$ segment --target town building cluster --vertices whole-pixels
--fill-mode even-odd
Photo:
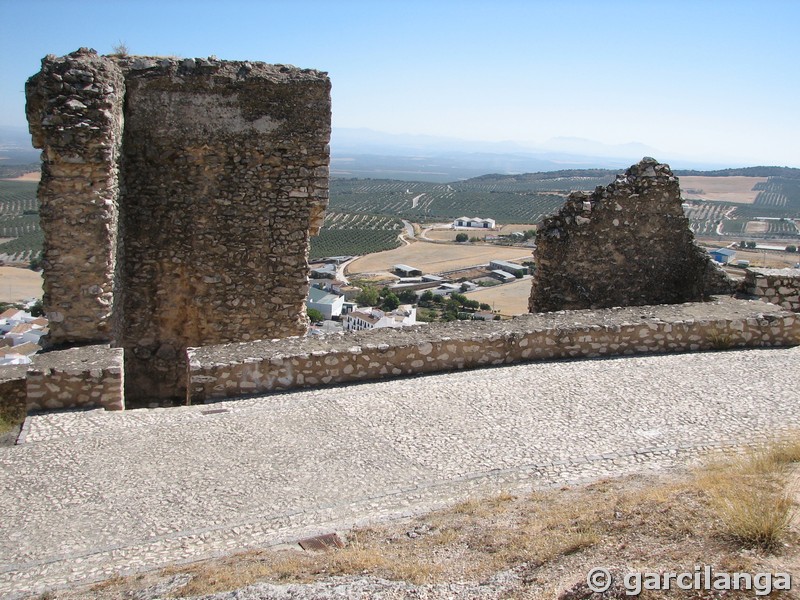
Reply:
[[[47,319],[41,316],[35,317],[30,312],[16,308],[9,308],[0,314],[0,333],[3,337],[0,341],[0,365],[27,364],[31,363],[31,357],[42,349],[42,339],[49,331]]]

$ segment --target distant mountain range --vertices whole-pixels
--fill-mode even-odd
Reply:
[[[19,164],[38,163],[40,159],[40,151],[32,148],[31,137],[26,127],[4,126],[0,126],[0,160],[5,164]]]
[[[609,145],[587,139],[566,137],[551,139],[538,147],[514,142],[487,142],[423,135],[405,135],[384,133],[368,129],[334,128],[331,143],[331,175],[335,177],[414,180],[443,183],[472,178],[491,173],[498,175],[592,169],[622,170],[644,157],[651,156],[670,163],[673,169],[704,171],[712,170],[732,175],[743,173],[720,170],[732,165],[695,162],[671,158],[658,150],[640,143]],[[32,148],[30,134],[25,126],[0,126],[0,165],[39,163],[39,151]]]
[[[404,135],[383,133],[368,129],[334,128],[331,143],[332,153],[331,174],[338,177],[379,178],[403,179],[444,183],[476,177],[487,173],[511,174],[582,169],[610,169],[616,171],[626,168],[646,155],[670,162],[663,152],[640,143],[609,145],[581,138],[554,138],[538,147],[514,142],[496,142],[474,141],[423,135]],[[672,165],[686,169],[719,169],[730,165],[706,162],[678,160]]]

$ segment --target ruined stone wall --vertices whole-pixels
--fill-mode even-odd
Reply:
[[[112,59],[98,56],[92,51],[82,49],[65,57],[48,56],[42,62],[42,71],[26,82],[27,116],[35,147],[42,149],[42,174],[38,192],[41,224],[44,234],[43,268],[44,272],[44,304],[50,324],[49,344],[59,346],[80,343],[109,342],[112,338],[115,325],[115,289],[117,285],[118,207],[118,167],[122,129],[122,108],[125,89],[123,75]]]
[[[734,285],[721,270],[717,269],[706,253],[696,245],[681,205],[679,182],[668,166],[646,157],[606,187],[598,187],[592,195],[577,191],[571,195],[558,214],[545,220],[538,229],[534,254],[536,267],[529,304],[530,312],[688,302],[701,300],[711,294],[732,293]]]
[[[800,345],[800,316],[759,302],[720,297],[711,302],[536,314],[500,322],[439,323],[400,329],[383,329],[318,339],[298,338],[188,349],[190,403],[200,403],[215,399],[282,390],[537,360],[620,355],[654,352],[679,352],[740,347]]]
[[[129,397],[184,397],[185,347],[305,334],[307,326],[305,303],[307,288],[309,234],[318,232],[327,200],[330,123],[329,80],[321,73],[255,63],[185,60],[136,59],[124,64],[127,88],[124,137],[123,191],[125,251],[124,327],[120,342],[126,348]]]
[[[125,408],[124,394],[123,349],[97,345],[73,348],[36,355],[27,371],[27,407],[28,411],[73,408],[104,408],[108,410],[121,410]]]
[[[199,59],[97,57],[95,52],[83,49],[64,58],[45,57],[42,70],[28,82],[28,117],[36,146],[43,148],[42,225],[47,239],[44,264],[45,310],[53,325],[52,343],[65,344],[107,341],[126,349],[127,398],[134,401],[185,396],[185,347],[304,334],[309,236],[318,233],[327,203],[330,125],[330,81],[324,73],[279,65]]]
[[[742,291],[748,294],[756,296],[765,301],[795,312],[800,312],[800,269],[787,268],[783,269],[747,268],[745,273],[745,277],[742,287]]]

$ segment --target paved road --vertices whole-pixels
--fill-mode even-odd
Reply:
[[[761,440],[774,432],[800,426],[800,352],[799,348],[532,364],[299,392],[193,407],[108,413],[100,411],[53,414],[31,418],[23,444],[0,450],[0,596],[104,577],[118,573],[285,541],[378,518],[429,509],[477,494],[524,489],[682,463],[708,448]]]

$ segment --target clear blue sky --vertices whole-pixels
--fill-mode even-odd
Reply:
[[[187,0],[85,1],[0,0],[0,125],[24,125],[24,80],[38,70],[40,58],[49,53],[61,55],[86,45],[106,54],[122,40],[133,54],[260,60],[328,70],[333,83],[334,127],[363,127],[394,133],[420,133],[477,140],[539,142],[562,135],[587,138],[610,144],[638,141],[663,151],[662,161],[679,155],[737,164],[778,164],[800,167],[800,2],[795,0],[591,1],[354,0],[218,1]]]

